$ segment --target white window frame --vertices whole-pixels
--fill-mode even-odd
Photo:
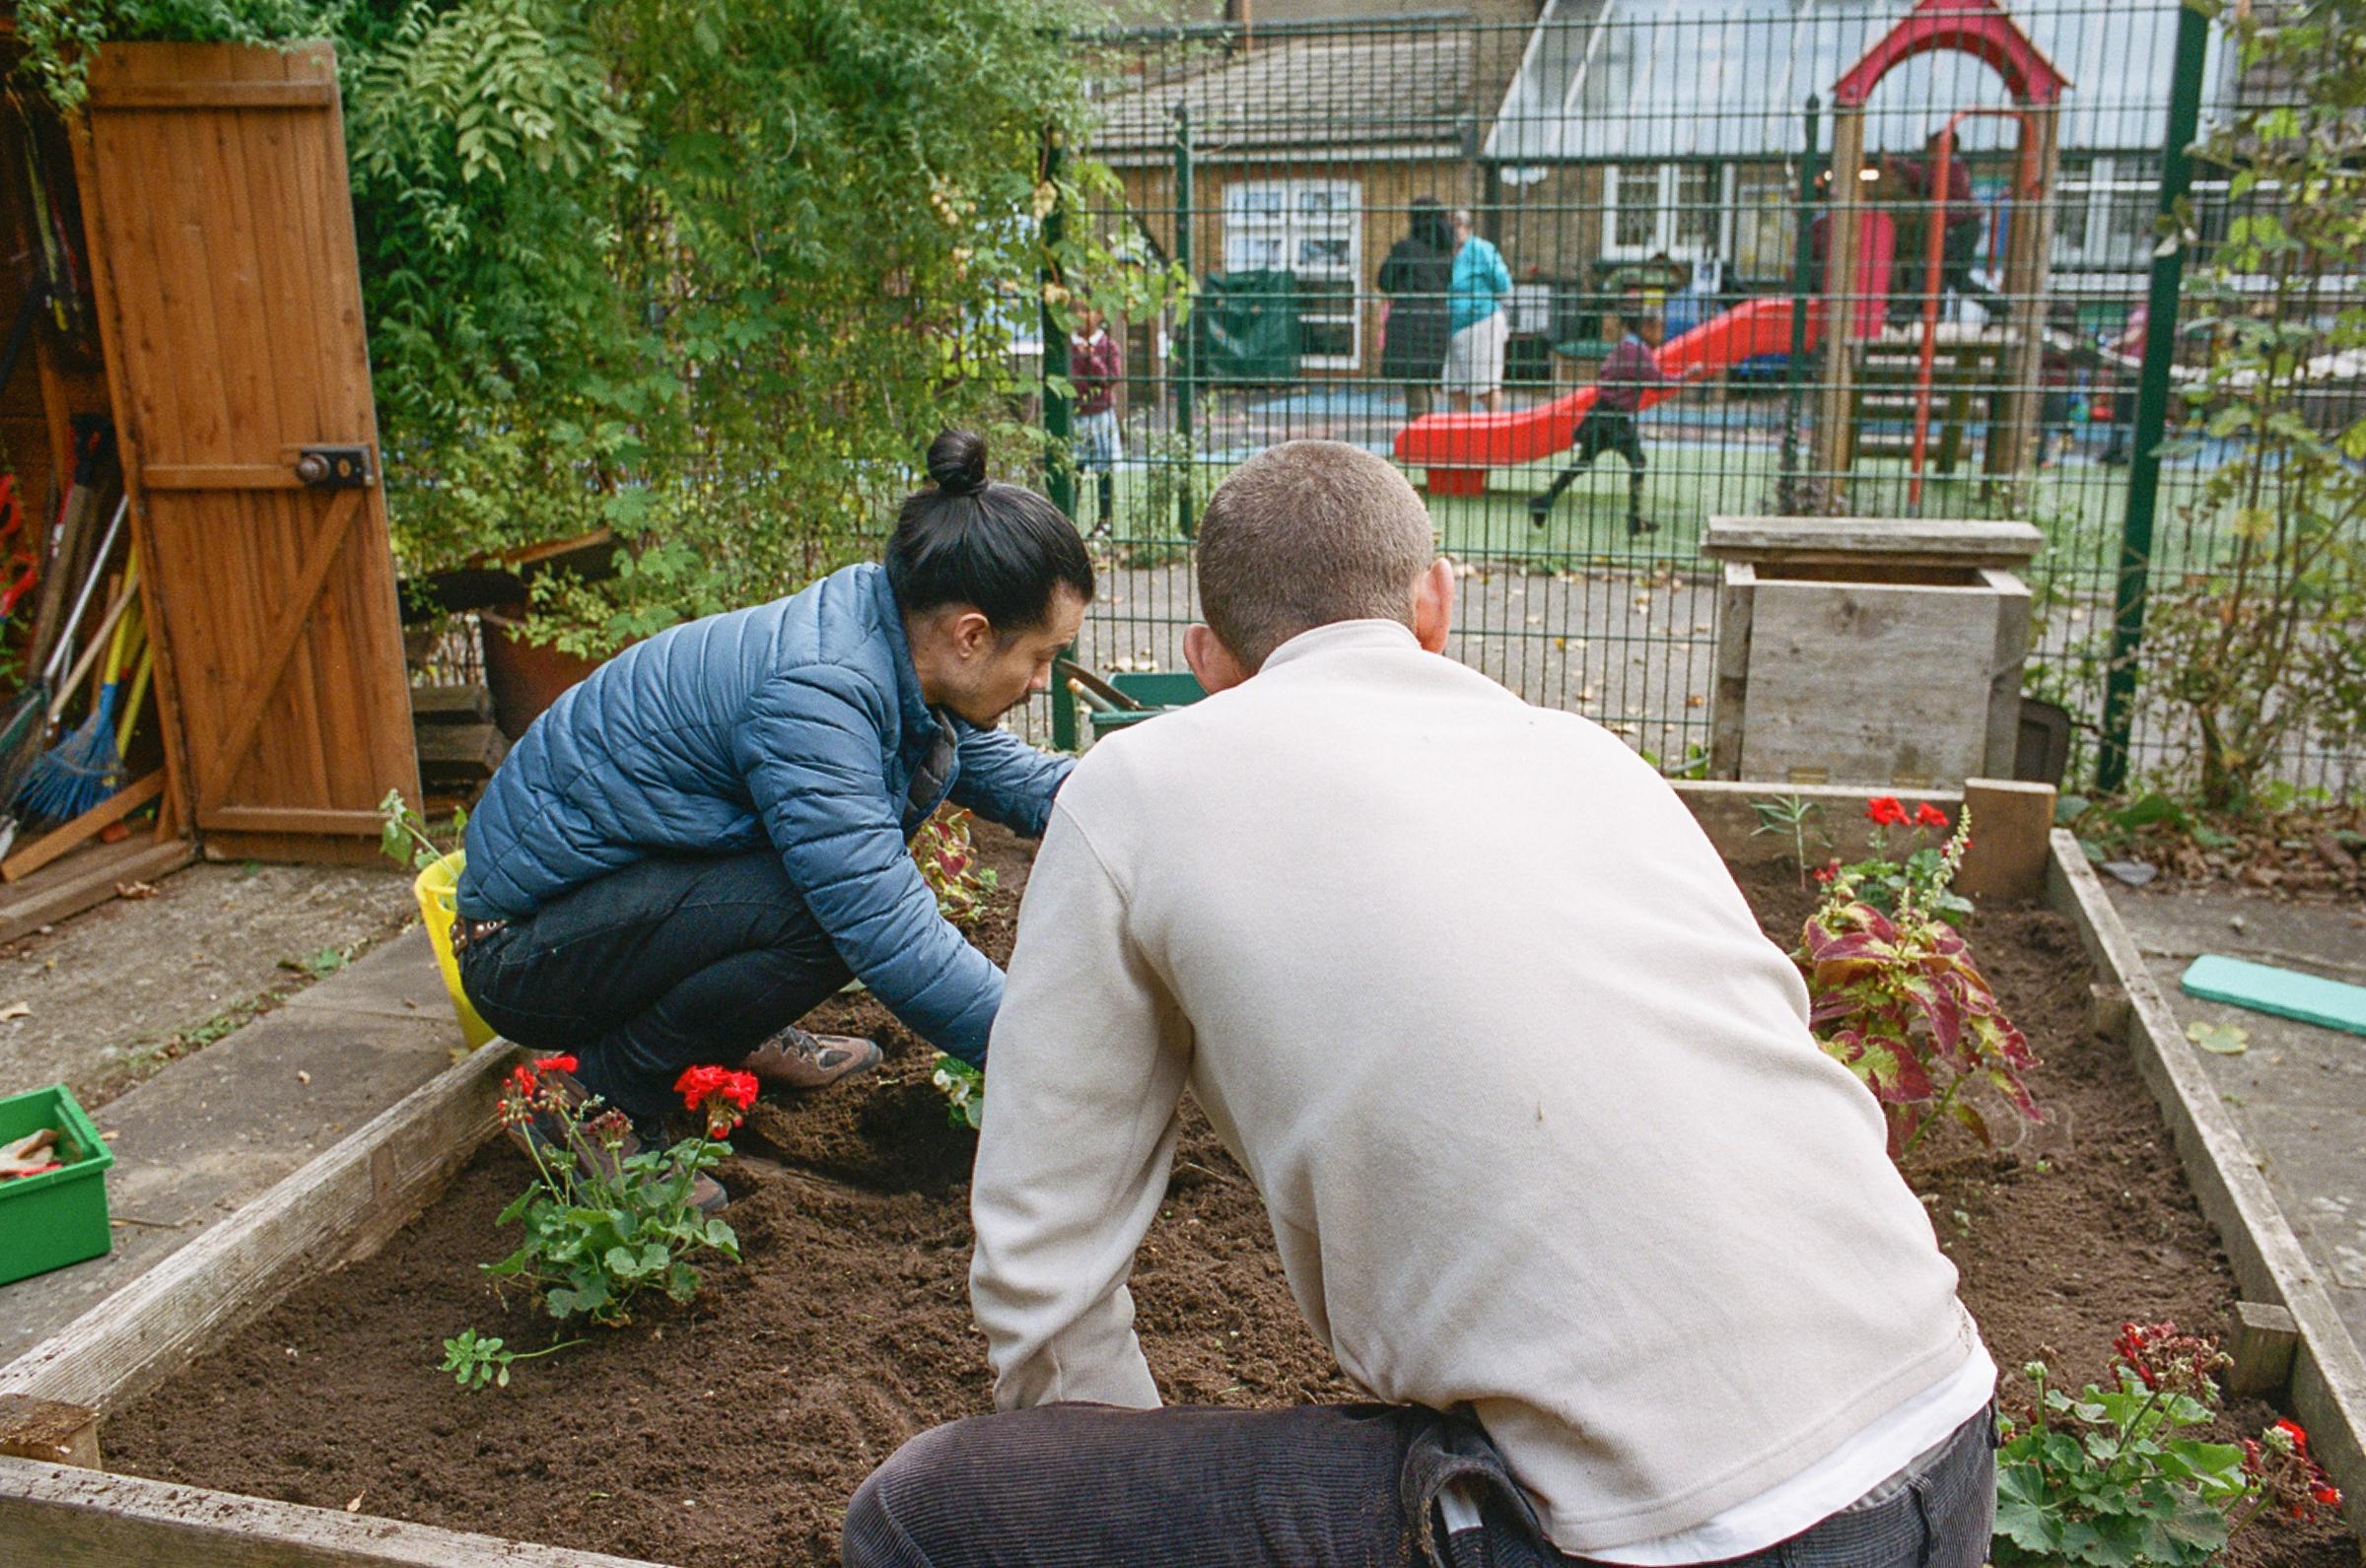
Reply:
[[[1233,181],[1224,187],[1224,270],[1249,270],[1246,253],[1251,242],[1277,241],[1281,267],[1301,279],[1348,286],[1337,308],[1314,313],[1301,311],[1300,320],[1348,326],[1351,351],[1345,355],[1301,354],[1300,365],[1313,369],[1354,370],[1361,367],[1362,182],[1355,179],[1286,178]],[[1301,265],[1301,242],[1343,239],[1348,243],[1345,263]],[[1327,210],[1319,214],[1306,210],[1303,198],[1313,193],[1330,197]],[[1261,198],[1258,212],[1249,211],[1251,198]]]
[[[1745,206],[1741,193],[1743,163],[1729,163],[1722,167],[1721,211],[1718,233],[1719,253],[1728,262],[1727,274],[1759,280],[1778,279],[1788,282],[1794,273],[1798,215],[1795,194],[1797,179],[1795,167],[1787,163],[1766,162],[1748,166],[1753,176],[1773,174],[1773,181],[1761,180],[1758,191],[1780,190],[1785,200],[1784,219],[1793,227],[1774,269],[1766,271],[1763,252],[1756,257],[1762,265],[1759,272],[1745,272],[1741,229],[1745,215],[1754,223],[1764,222],[1767,213],[1755,202]]]
[[[1731,169],[1702,160],[1651,163],[1654,180],[1647,194],[1654,214],[1651,239],[1641,243],[1622,243],[1618,238],[1620,213],[1632,195],[1623,189],[1628,170],[1650,163],[1646,159],[1605,164],[1601,253],[1606,260],[1640,261],[1663,252],[1672,260],[1697,261],[1717,256],[1730,228]],[[1677,198],[1684,170],[1707,168],[1718,207],[1709,217],[1707,239],[1690,243],[1678,243],[1679,203]]]
[[[2052,267],[2057,270],[2103,273],[2141,272],[2148,267],[2153,240],[2144,233],[2115,238],[2110,229],[2114,206],[2133,199],[2137,212],[2149,219],[2159,180],[2141,177],[2144,160],[2115,155],[2097,155],[2078,172],[2063,171]],[[2074,205],[2080,213],[2079,243],[2066,243],[2066,232],[2059,220]]]

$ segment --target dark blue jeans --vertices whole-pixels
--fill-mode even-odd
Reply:
[[[843,987],[851,974],[771,850],[721,857],[652,857],[576,888],[463,949],[459,962],[463,988],[483,1018],[506,1038],[534,1050],[576,1054],[581,1082],[631,1117],[646,1140],[656,1136],[680,1071],[694,1063],[736,1065],[752,1049]]]
[[[849,1508],[842,1541],[845,1568],[1561,1568],[1589,1561],[1554,1550],[1487,1436],[1471,1421],[1415,1406],[1373,1404],[1258,1410],[1187,1406],[1148,1411],[1071,1403],[958,1421],[913,1438],[864,1483]],[[1988,1553],[1994,1506],[1993,1411],[1984,1411],[1863,1499],[1792,1538],[1732,1562],[1746,1568],[1979,1568]],[[1475,1503],[1482,1525],[1448,1534],[1437,1501],[1450,1486]]]

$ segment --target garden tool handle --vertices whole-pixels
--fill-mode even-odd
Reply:
[[[74,692],[99,656],[103,644],[111,637],[134,596],[135,588],[121,593],[116,597],[105,618],[66,677],[59,685],[48,709],[48,721],[54,723]]]
[[[119,502],[94,560],[94,567],[84,584],[50,653],[43,675],[53,680],[70,650],[81,620],[104,575],[104,564],[109,555],[127,514],[129,498],[127,493]],[[76,682],[69,680],[65,685],[68,690]]]
[[[144,648],[140,654],[131,690],[118,722],[116,737],[118,756],[127,753],[148,691],[154,668],[154,648]]]
[[[1117,688],[1114,684],[1071,659],[1064,658],[1056,662],[1056,673],[1095,696],[1123,710],[1143,711],[1146,705]]]

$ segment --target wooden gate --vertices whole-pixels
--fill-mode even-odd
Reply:
[[[159,689],[180,810],[216,856],[349,860],[374,853],[378,803],[390,788],[420,798],[398,611],[383,503],[334,59],[326,43],[281,51],[231,45],[132,44],[104,48],[91,64],[87,126],[78,149],[104,347],[159,649]]]

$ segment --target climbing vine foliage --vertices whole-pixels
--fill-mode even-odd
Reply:
[[[544,579],[536,629],[574,650],[599,652],[680,619],[783,593],[868,548],[931,435],[955,421],[989,429],[1001,466],[1016,471],[1038,452],[1014,411],[1028,369],[1011,347],[1034,333],[1045,267],[1079,291],[1153,308],[1172,282],[1143,254],[1085,233],[1047,250],[1043,219],[1060,199],[1106,201],[1114,176],[1088,160],[1046,154],[1082,143],[1086,61],[1067,43],[1083,0],[24,0],[17,10],[31,74],[70,112],[91,48],[106,40],[334,40],[338,51],[361,267],[396,547],[413,573],[606,527],[617,537],[616,576],[596,582]]]

